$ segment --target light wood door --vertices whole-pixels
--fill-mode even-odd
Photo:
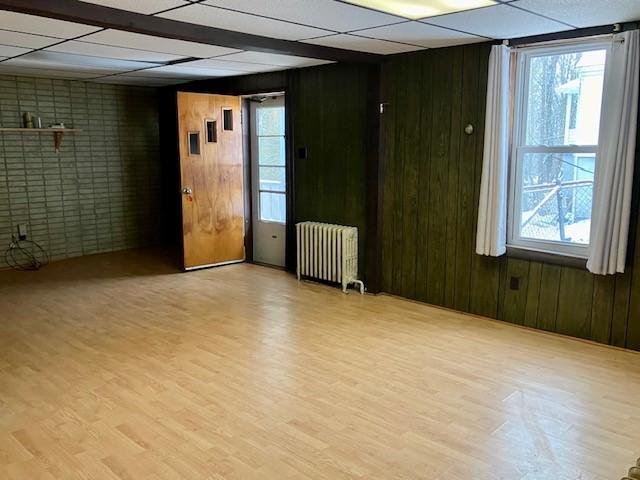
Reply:
[[[190,269],[242,261],[245,257],[244,242],[244,210],[242,140],[240,110],[240,97],[180,92],[177,97],[181,184],[183,232],[184,269]]]

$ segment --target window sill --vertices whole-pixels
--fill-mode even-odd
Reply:
[[[583,258],[559,254],[545,252],[527,249],[511,246],[507,246],[506,256],[508,257],[557,265],[583,269],[586,270],[587,259]]]

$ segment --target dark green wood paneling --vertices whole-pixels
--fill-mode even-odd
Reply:
[[[368,108],[367,103],[374,67],[350,65],[332,65],[320,67],[295,70],[287,93],[291,95],[294,155],[304,146],[307,150],[307,159],[294,158],[295,200],[295,222],[309,220],[357,226],[359,230],[359,273],[366,280],[366,243],[370,233],[367,228],[367,144]]]
[[[588,271],[569,267],[563,267],[560,276],[560,285],[558,295],[559,298],[556,322],[556,331],[565,334],[582,338],[590,338],[590,333],[594,275],[590,274]]]
[[[635,249],[636,253],[625,274],[606,277],[592,275],[585,270],[505,257],[497,258],[475,255],[475,237],[482,159],[487,68],[489,45],[471,45],[393,56],[388,59],[382,69],[382,99],[391,104],[383,116],[381,127],[384,192],[382,228],[383,289],[390,293],[532,327],[640,350],[640,277],[634,278],[631,271],[640,271],[640,248]],[[465,135],[463,127],[469,123],[474,124],[474,135]],[[519,289],[511,289],[511,277],[519,278]]]

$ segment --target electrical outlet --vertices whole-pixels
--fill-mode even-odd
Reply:
[[[518,277],[511,276],[510,279],[510,289],[513,290],[519,290],[519,284],[520,278]]]
[[[27,225],[25,224],[18,224],[17,226],[18,232],[18,236],[20,240],[26,240],[27,238]]]

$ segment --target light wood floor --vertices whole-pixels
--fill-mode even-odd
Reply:
[[[176,273],[160,255],[136,251],[58,262],[37,273],[0,272],[0,479],[49,479],[405,479],[614,480],[622,476],[640,453],[640,355],[434,308],[387,296],[343,295],[339,289],[298,281],[284,272],[245,264],[189,273]]]

